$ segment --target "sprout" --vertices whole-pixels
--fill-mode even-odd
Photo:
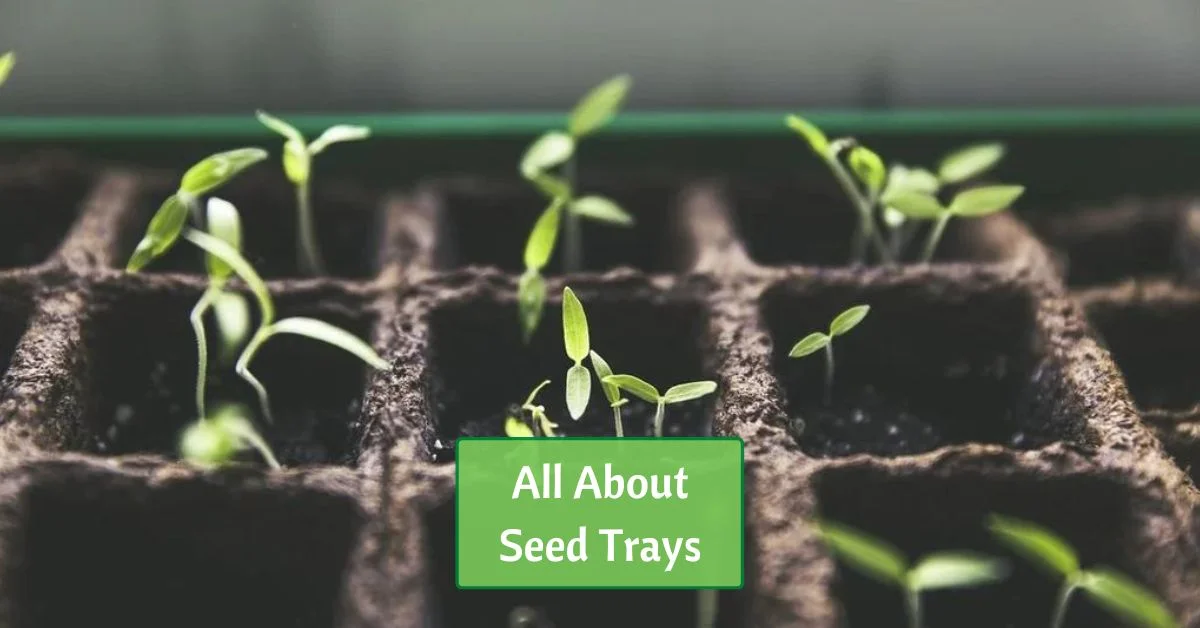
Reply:
[[[545,412],[545,406],[533,404],[537,395],[546,385],[551,384],[550,380],[545,380],[531,391],[524,403],[518,409],[529,414],[529,420],[511,416],[507,417],[505,423],[505,434],[510,437],[516,437],[555,436],[554,428],[559,426],[555,423],[551,422]]]
[[[256,449],[271,468],[276,469],[282,468],[265,440],[259,435],[248,418],[248,410],[237,404],[228,404],[221,407],[209,418],[202,418],[188,427],[181,436],[180,447],[181,457],[189,462],[206,467],[218,467],[229,463],[237,453],[251,449]]]
[[[574,363],[566,373],[565,395],[568,411],[572,419],[578,420],[586,410],[591,390],[591,375],[581,362],[590,354],[589,333],[586,316],[582,305],[571,289],[567,286],[563,291],[562,322],[565,352]]]
[[[14,52],[10,51],[0,55],[0,85],[3,85],[6,81],[11,73],[16,61],[16,56]]]
[[[680,403],[700,398],[714,392],[717,388],[717,383],[713,381],[698,381],[679,384],[671,387],[661,395],[656,388],[644,380],[630,374],[619,374],[603,377],[602,382],[626,391],[643,400],[656,405],[654,420],[654,436],[663,437],[663,423],[666,405]]]
[[[820,533],[827,546],[847,564],[861,573],[885,584],[896,586],[904,591],[906,607],[910,628],[922,628],[920,594],[925,591],[938,589],[975,587],[1000,581],[1007,577],[1009,570],[1007,562],[1000,559],[964,552],[939,552],[927,555],[911,565],[899,550],[887,543],[848,526],[831,522],[822,522],[820,526]]]
[[[870,306],[866,305],[858,305],[849,308],[837,315],[831,322],[827,333],[819,332],[814,332],[806,336],[795,344],[789,353],[789,357],[796,358],[804,357],[825,348],[826,362],[825,387],[824,399],[826,407],[832,403],[832,396],[834,372],[833,338],[848,332],[858,325],[869,314]]]
[[[1055,576],[1063,578],[1050,624],[1052,628],[1060,628],[1063,624],[1070,597],[1079,588],[1111,613],[1132,624],[1148,628],[1171,628],[1178,625],[1169,611],[1154,594],[1127,577],[1109,568],[1082,570],[1077,554],[1066,541],[1049,530],[1029,522],[992,514],[987,525],[994,537],[1013,551]]]
[[[563,203],[563,197],[556,197],[538,219],[527,241],[523,257],[526,268],[519,281],[518,288],[518,312],[524,341],[529,342],[539,323],[544,307],[546,292],[545,280],[540,273],[550,259],[557,236]]]
[[[613,384],[605,382],[606,378],[614,374],[610,366],[596,351],[592,350],[590,354],[592,367],[597,379],[601,381],[601,388],[613,412],[615,434],[618,438],[624,435],[621,407],[629,401],[621,396],[619,387]]]
[[[370,129],[364,126],[338,125],[329,128],[313,142],[308,143],[297,129],[280,119],[260,110],[256,114],[260,122],[286,139],[283,152],[283,168],[288,179],[295,185],[298,211],[297,252],[297,262],[300,269],[309,274],[319,275],[325,273],[324,263],[320,252],[311,205],[310,183],[313,158],[334,143],[362,140],[370,137]]]
[[[941,183],[947,185],[960,183],[975,178],[994,167],[1003,157],[1005,153],[1004,145],[997,143],[986,143],[964,147],[946,155],[940,163],[938,170],[938,177]]]
[[[608,124],[620,109],[632,84],[629,75],[617,75],[593,88],[580,100],[569,115],[567,129],[550,131],[540,136],[528,147],[520,162],[520,173],[548,197],[554,200],[561,199],[566,207],[564,269],[568,273],[579,271],[583,266],[582,237],[580,219],[585,218],[622,226],[630,226],[634,219],[611,200],[598,196],[574,197],[575,179],[575,156],[578,143]],[[562,178],[555,176],[551,171],[561,167],[566,175]]]
[[[127,264],[126,271],[137,272],[155,259],[167,253],[174,245],[185,227],[189,209],[197,226],[203,229],[203,217],[200,210],[199,199],[205,194],[210,193],[234,178],[240,172],[266,158],[268,153],[258,148],[242,148],[211,155],[191,167],[183,176],[178,190],[164,201],[151,220],[144,235]]]
[[[934,226],[926,241],[921,258],[922,263],[931,261],[939,241],[950,219],[954,217],[982,217],[1006,209],[1024,193],[1024,187],[1017,185],[998,185],[973,188],[959,193],[955,196],[949,206],[943,206],[933,194],[913,191],[899,192],[883,201],[888,205],[908,217],[917,220],[935,220]]]

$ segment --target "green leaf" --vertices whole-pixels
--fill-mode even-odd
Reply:
[[[717,388],[717,383],[713,381],[697,381],[680,384],[673,386],[666,391],[662,397],[663,402],[667,404],[679,403],[692,400],[697,399],[715,392]]]
[[[657,389],[647,382],[633,375],[625,374],[619,374],[606,377],[602,380],[605,383],[617,386],[618,388],[626,391],[643,400],[653,403],[659,403],[660,396]]]
[[[165,200],[150,221],[145,235],[139,243],[127,264],[126,270],[130,272],[138,272],[150,262],[166,253],[174,245],[182,231],[186,222],[188,213],[187,207],[177,194],[173,194]]]
[[[923,192],[909,191],[901,191],[894,193],[888,193],[881,200],[884,205],[899,212],[909,218],[920,220],[928,220],[937,218],[946,210],[934,196]]]
[[[630,75],[622,74],[611,78],[593,88],[579,101],[570,114],[568,122],[568,133],[577,138],[581,138],[597,130],[607,124],[620,110],[632,84]]]
[[[845,334],[861,323],[870,311],[870,305],[858,305],[847,309],[834,318],[830,325],[830,336],[837,336]]]
[[[1006,209],[1022,195],[1025,187],[1017,185],[1000,185],[974,188],[957,194],[951,203],[949,209],[955,215],[971,217],[977,217],[986,215]]]
[[[218,257],[230,267],[247,284],[259,303],[260,309],[260,315],[264,324],[270,324],[274,317],[274,305],[266,285],[262,278],[248,261],[236,250],[223,241],[208,234],[192,229],[185,229],[183,237],[206,252]]]
[[[531,180],[541,173],[558,166],[570,159],[574,151],[575,141],[571,136],[559,131],[552,131],[544,134],[538,138],[528,147],[520,163],[520,171],[524,177]]]
[[[226,183],[247,168],[265,159],[269,153],[259,148],[249,147],[236,149],[214,154],[202,160],[186,171],[181,180],[179,191],[193,197],[199,197]]]
[[[239,449],[236,437],[229,433],[215,422],[208,420],[200,420],[186,427],[180,441],[180,455],[184,460],[203,467],[216,467],[227,463],[232,459]]]
[[[546,266],[552,255],[559,230],[562,203],[561,199],[556,199],[539,217],[530,233],[524,252],[524,264],[528,270],[539,271]]]
[[[940,182],[937,177],[927,170],[920,168],[910,168],[896,163],[890,168],[883,198],[903,192],[918,192],[932,195],[937,193],[941,186]]]
[[[242,245],[242,238],[240,217],[236,208],[229,201],[214,197],[209,199],[207,206],[207,221],[208,233],[221,240],[236,250],[241,251]],[[232,272],[232,268],[213,255],[206,255],[206,262],[210,279],[217,282],[221,282],[228,278]]]
[[[985,143],[962,148],[951,153],[942,160],[939,167],[939,178],[945,183],[949,184],[962,182],[975,177],[989,170],[1004,156],[1005,148],[1001,143]]]
[[[592,367],[597,379],[601,381],[601,388],[610,405],[621,401],[620,390],[617,386],[604,382],[605,378],[614,374],[608,363],[596,352],[593,349],[590,353]]]
[[[544,279],[536,270],[528,269],[520,278],[518,286],[518,302],[519,316],[524,341],[528,343],[538,326],[544,307],[546,295],[546,288]]]
[[[789,115],[786,119],[787,126],[802,136],[808,143],[814,152],[823,157],[828,156],[830,147],[828,139],[820,129],[803,118],[795,115]]]
[[[506,418],[504,427],[506,436],[511,437],[516,437],[521,438],[534,436],[532,429],[525,422],[513,417]]]
[[[389,366],[388,362],[381,357],[364,341],[347,331],[326,322],[316,319],[304,317],[292,317],[279,320],[270,326],[271,333],[287,333],[299,335],[321,341],[342,349],[356,356],[374,368],[385,371]]]
[[[891,207],[884,207],[882,215],[883,222],[890,228],[894,229],[901,226],[906,222],[907,218],[904,214]]]
[[[262,110],[257,110],[256,115],[257,119],[264,125],[276,133],[284,137],[287,142],[293,142],[303,145],[306,143],[302,134],[294,127],[288,123]]]
[[[570,211],[576,214],[596,221],[625,226],[632,225],[634,221],[633,217],[610,199],[599,196],[585,196],[573,201],[570,205]]]
[[[567,371],[565,390],[565,395],[569,413],[572,419],[578,420],[586,410],[591,390],[591,375],[587,368],[580,364],[576,364]]]
[[[1085,572],[1079,583],[1080,588],[1087,592],[1092,599],[1111,613],[1134,625],[1150,628],[1173,628],[1179,625],[1169,610],[1152,592],[1126,576],[1110,569],[1102,568]]]
[[[564,202],[570,200],[572,193],[570,184],[562,178],[546,173],[539,173],[531,180],[535,187],[537,187],[542,194],[549,199]]]
[[[831,338],[823,332],[813,332],[797,342],[789,352],[789,357],[796,358],[804,357],[824,348],[830,343]]]
[[[309,179],[311,172],[311,156],[303,141],[289,141],[284,144],[282,162],[286,177],[294,184],[303,184]]]
[[[16,56],[14,52],[10,51],[0,55],[0,85],[2,85],[9,77],[16,61]]]
[[[930,555],[921,560],[908,575],[909,586],[917,590],[975,587],[1004,580],[1009,573],[1009,567],[1005,561],[1000,559],[968,553],[952,552],[944,552]]]
[[[1072,547],[1063,539],[1047,529],[1032,523],[1013,518],[997,515],[991,515],[988,520],[988,528],[997,539],[1016,553],[1058,575],[1069,577],[1077,573],[1080,568],[1078,558]]]
[[[313,155],[318,155],[332,144],[353,141],[359,141],[369,138],[371,133],[369,127],[343,124],[330,127],[308,146],[308,152]]]
[[[887,176],[887,171],[881,158],[871,150],[863,146],[855,146],[850,152],[848,161],[851,168],[867,188],[873,192],[877,192],[882,188]]]
[[[566,354],[578,365],[590,353],[589,333],[586,315],[582,305],[571,288],[567,287],[563,291],[562,322]]]
[[[906,587],[907,560],[896,548],[881,540],[872,537],[852,527],[830,522],[822,522],[819,526],[820,533],[830,549],[855,569],[869,576],[890,584]]]
[[[242,294],[230,292],[221,292],[213,301],[212,308],[220,339],[222,359],[228,361],[233,359],[237,352],[249,337],[251,326],[250,308],[246,299]]]

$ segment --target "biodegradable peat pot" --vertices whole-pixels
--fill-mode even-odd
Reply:
[[[833,517],[890,539],[908,553],[965,548],[998,553],[982,531],[983,518],[993,510],[1035,519],[1067,535],[1089,562],[1109,562],[1156,590],[1187,626],[1200,622],[1200,540],[1192,523],[1200,493],[1137,412],[1141,384],[1101,309],[1069,293],[1045,246],[1011,213],[953,224],[936,263],[848,269],[843,258],[854,222],[839,202],[770,182],[615,177],[586,189],[612,196],[638,218],[637,230],[587,225],[584,273],[563,276],[555,260],[548,270],[548,302],[541,327],[527,347],[519,339],[515,303],[521,249],[543,202],[519,181],[439,180],[378,194],[352,183],[317,181],[314,200],[331,277],[297,277],[291,192],[279,173],[260,167],[221,192],[243,210],[248,256],[264,273],[282,314],[318,315],[367,339],[391,366],[378,372],[333,349],[296,339],[270,343],[254,364],[271,391],[278,423],[263,430],[289,469],[271,473],[253,459],[220,471],[202,471],[175,460],[174,442],[191,413],[195,357],[186,315],[206,283],[188,246],[136,275],[121,268],[177,174],[94,167],[59,160],[54,167],[33,159],[0,177],[0,214],[6,240],[36,243],[0,268],[0,626],[47,628],[81,625],[287,627],[503,626],[514,606],[538,606],[557,628],[693,626],[694,591],[459,591],[454,585],[454,439],[465,434],[498,434],[505,410],[543,379],[561,381],[569,364],[561,344],[559,294],[569,284],[581,298],[590,318],[593,345],[617,370],[634,372],[661,386],[698,378],[718,381],[717,394],[667,411],[668,434],[740,436],[746,443],[746,588],[720,593],[718,626],[880,627],[903,623],[900,599],[835,562],[815,535],[815,517]],[[993,589],[931,595],[928,626],[1021,626],[1048,623],[1054,583],[1021,563],[1013,581]],[[838,342],[835,402],[821,405],[822,358],[787,359],[789,346],[849,304],[871,303],[869,319]],[[580,422],[566,418],[560,387],[544,391],[542,401],[567,434],[609,434],[612,415],[597,402]],[[1117,625],[1082,599],[1069,615],[1069,626]],[[253,399],[214,359],[213,387],[237,400]],[[646,408],[632,405],[625,412],[626,433],[646,433]],[[29,221],[12,202],[36,205],[53,220]],[[1084,316],[1082,300],[1119,361],[1115,364]]]

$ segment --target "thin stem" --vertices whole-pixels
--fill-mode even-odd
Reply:
[[[928,264],[932,259],[938,243],[952,215],[948,212],[943,212],[938,218],[927,239],[924,248],[921,261]]]
[[[709,589],[702,589],[697,591],[697,628],[715,628],[718,616],[718,608],[719,598],[717,590]]]
[[[191,311],[190,320],[193,329],[197,344],[198,367],[197,371],[195,397],[197,412],[197,416],[203,419],[207,416],[205,404],[206,375],[208,363],[208,349],[203,317],[221,291],[219,286],[210,285],[202,295]]]
[[[920,594],[918,590],[909,586],[906,590],[906,608],[909,621],[909,628],[922,628],[922,616],[920,604]]]
[[[255,333],[239,358],[235,366],[235,372],[255,390],[265,422],[269,424],[273,423],[270,407],[269,397],[264,385],[249,371],[249,364],[260,347],[271,335],[270,326],[263,326]]]
[[[859,214],[859,226],[852,242],[852,262],[858,264],[866,263],[866,248],[868,243],[872,243],[882,262],[889,264],[892,260],[886,245],[875,227],[873,213],[875,202],[864,196],[855,183],[851,175],[835,157],[827,157],[826,161],[844,191],[850,198]]]
[[[831,339],[825,347],[826,362],[825,385],[825,391],[824,400],[827,407],[832,405],[832,396],[834,376],[834,363],[833,344]]]
[[[613,407],[614,422],[615,428],[615,433],[617,437],[623,437],[624,435],[622,415],[619,407]]]
[[[1076,586],[1074,578],[1068,578],[1063,584],[1058,593],[1053,618],[1051,624],[1051,628],[1062,628],[1070,598]]]
[[[296,185],[296,191],[298,211],[298,230],[297,257],[298,265],[302,272],[312,275],[325,275],[325,266],[321,256],[317,239],[311,202],[308,178]]]
[[[654,433],[656,437],[663,437],[663,425],[665,409],[665,403],[660,399],[657,403],[655,416],[654,417]]]
[[[271,468],[277,470],[283,468],[275,457],[268,444],[258,433],[251,429],[245,430],[238,430],[238,435],[260,454]]]
[[[194,196],[177,191],[177,196],[187,207],[192,217],[193,222],[196,228],[202,231],[206,231],[204,216],[199,199]]]
[[[581,271],[584,263],[581,218],[569,205],[565,209],[564,234],[564,273],[575,273]],[[574,156],[564,164],[564,173],[572,195],[574,194],[576,173],[576,162]]]

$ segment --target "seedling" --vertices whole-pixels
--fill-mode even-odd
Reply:
[[[16,61],[16,56],[14,52],[10,51],[0,55],[0,85],[4,84],[11,73]]]
[[[1048,529],[1026,521],[992,514],[987,525],[995,538],[1010,549],[1049,573],[1063,579],[1061,584],[1050,624],[1051,628],[1062,628],[1071,595],[1077,590],[1081,590],[1112,614],[1131,624],[1148,628],[1172,628],[1178,625],[1168,609],[1153,593],[1119,572],[1106,567],[1085,570],[1081,568],[1078,556],[1069,543]]]
[[[518,288],[518,311],[524,342],[529,342],[539,323],[544,307],[546,292],[545,280],[541,273],[551,257],[557,237],[564,197],[556,197],[538,219],[526,243],[523,259],[526,268],[519,281]]]
[[[1008,208],[1024,193],[1024,187],[1017,185],[998,185],[972,188],[958,193],[948,206],[943,206],[934,194],[914,191],[900,192],[885,199],[887,205],[909,218],[917,220],[933,220],[934,224],[925,243],[920,260],[925,263],[931,261],[937,246],[950,219],[954,217],[976,218],[986,216]]]
[[[313,142],[308,143],[297,129],[280,119],[260,110],[256,114],[260,122],[285,138],[282,161],[285,175],[295,185],[298,211],[297,252],[297,262],[300,269],[307,274],[318,275],[325,274],[325,266],[316,236],[315,223],[311,204],[310,185],[313,158],[334,143],[362,140],[370,137],[370,129],[364,126],[346,125],[336,125],[327,129]]]
[[[183,231],[190,211],[197,227],[204,228],[199,199],[227,183],[247,168],[267,158],[267,152],[258,148],[241,148],[211,155],[189,168],[182,177],[178,190],[164,201],[149,223],[146,233],[139,243],[127,264],[126,271],[136,272],[171,249]]]
[[[819,527],[822,538],[831,550],[853,569],[882,583],[900,588],[904,593],[905,604],[910,628],[921,628],[923,624],[920,594],[926,591],[940,589],[977,587],[1001,581],[1007,577],[1009,570],[1007,562],[999,559],[966,552],[938,552],[926,555],[912,565],[896,547],[849,526],[831,522],[822,522]]]
[[[581,303],[570,288],[566,287],[563,292],[562,321],[565,352],[574,363],[568,370],[566,376],[565,395],[568,411],[572,419],[578,420],[586,410],[591,390],[591,375],[582,362],[590,353],[589,331],[585,312]]]
[[[794,358],[804,357],[822,349],[825,349],[826,363],[824,399],[826,407],[832,404],[834,369],[833,339],[848,332],[862,322],[869,312],[871,306],[865,305],[858,305],[847,309],[836,316],[832,321],[827,332],[813,332],[803,338],[794,345],[789,353],[789,357]]]
[[[626,391],[643,400],[656,405],[656,409],[654,417],[654,436],[663,437],[663,424],[666,405],[681,403],[703,397],[716,391],[717,383],[713,381],[698,381],[679,384],[671,387],[664,393],[660,394],[657,388],[637,376],[626,374],[620,374],[603,377],[602,382]]]
[[[518,410],[529,414],[529,420],[512,416],[507,417],[505,423],[505,434],[510,437],[556,436],[554,429],[559,426],[555,423],[551,422],[545,412],[545,407],[534,403],[537,395],[546,385],[551,384],[550,380],[545,380],[533,389],[525,401]]]
[[[567,129],[546,132],[535,140],[526,151],[520,163],[520,172],[551,199],[563,199],[567,210],[565,223],[564,270],[569,273],[577,272],[583,268],[582,234],[580,220],[585,218],[622,226],[630,226],[633,219],[611,200],[597,196],[574,197],[577,145],[585,138],[607,125],[620,109],[632,84],[629,75],[618,75],[593,88],[579,101],[569,115]],[[551,171],[561,167],[564,174],[563,178],[556,177]]]
[[[281,469],[280,465],[266,442],[254,428],[244,407],[236,404],[228,404],[218,409],[211,418],[202,418],[188,427],[183,433],[180,443],[180,452],[183,459],[203,467],[217,467],[229,463],[238,453],[252,449],[257,450],[272,469]]]
[[[615,435],[622,438],[624,434],[621,407],[629,401],[621,396],[619,387],[613,384],[604,382],[606,378],[614,374],[610,366],[595,350],[590,351],[592,369],[601,384],[601,388],[613,412]]]

